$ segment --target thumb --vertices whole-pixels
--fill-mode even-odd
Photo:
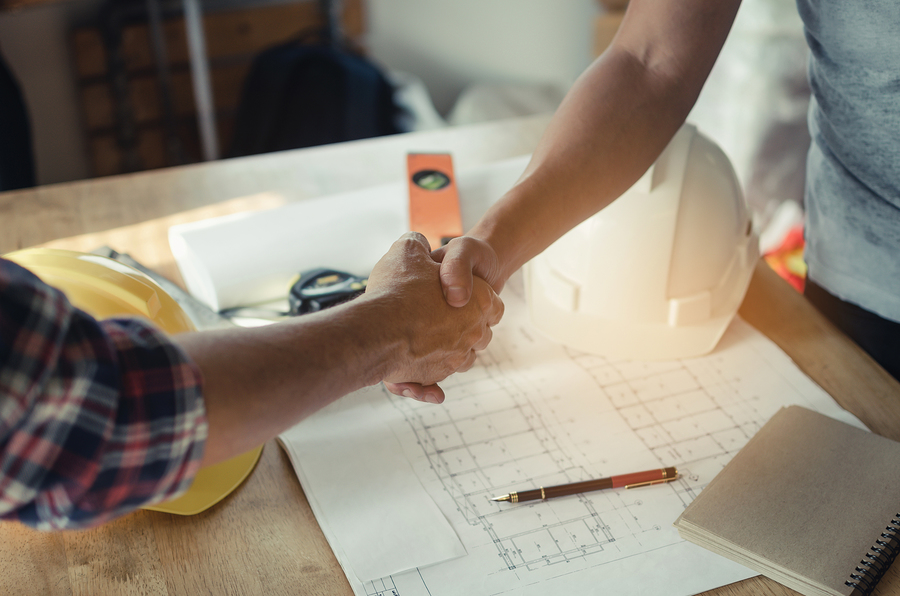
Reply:
[[[461,307],[467,304],[471,296],[474,282],[473,278],[472,265],[467,259],[451,257],[444,260],[441,264],[440,279],[444,295],[448,304],[454,307]]]
[[[441,263],[440,278],[445,299],[451,306],[458,307],[466,305],[472,296],[474,284],[473,275],[482,278],[498,292],[502,289],[503,283],[496,254],[489,244],[479,239],[463,236],[452,240],[446,245],[430,253],[433,259]]]
[[[437,404],[443,403],[445,396],[443,390],[436,384],[425,386],[418,383],[395,383],[384,381],[384,385],[387,390],[396,395],[411,398],[419,401]]]

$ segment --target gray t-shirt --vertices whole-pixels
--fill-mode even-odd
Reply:
[[[806,215],[806,256],[810,278],[836,296],[892,320],[900,322],[900,0],[796,0],[810,49],[809,77],[813,95],[808,120],[812,142],[807,161]]]

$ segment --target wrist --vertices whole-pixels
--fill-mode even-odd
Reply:
[[[499,272],[504,282],[527,262],[541,252],[567,230],[568,221],[554,204],[559,197],[556,186],[541,183],[540,178],[533,171],[523,177],[496,203],[489,210],[469,234],[488,244],[497,256]]]
[[[405,331],[404,317],[398,315],[402,306],[389,293],[381,292],[371,293],[367,292],[346,305],[354,310],[354,318],[356,323],[360,361],[366,362],[363,380],[366,386],[376,385],[392,377],[400,366],[401,359],[408,351],[408,335]]]
[[[507,281],[528,259],[528,243],[526,238],[520,237],[508,226],[495,226],[490,222],[485,222],[480,228],[472,230],[469,235],[480,242],[485,246],[484,250],[491,254],[494,262],[493,273],[493,279],[487,280],[494,289],[498,291],[503,287]]]

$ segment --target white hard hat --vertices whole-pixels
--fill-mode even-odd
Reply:
[[[541,331],[564,344],[580,350],[609,357],[650,360],[690,357],[708,353],[715,347],[741,303],[760,253],[736,174],[723,150],[689,124],[683,126],[644,176],[635,185],[605,209],[579,225],[525,266],[526,292],[532,321]]]

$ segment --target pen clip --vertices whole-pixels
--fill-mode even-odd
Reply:
[[[679,475],[676,475],[670,478],[665,478],[649,481],[634,484],[626,485],[624,489],[629,489],[658,484],[671,482],[679,478]]]

